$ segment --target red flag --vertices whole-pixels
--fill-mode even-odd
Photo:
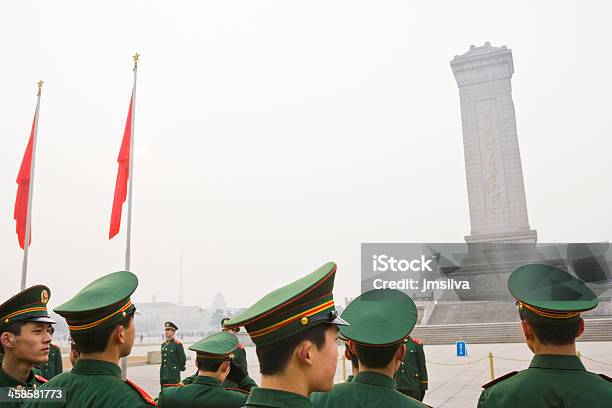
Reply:
[[[36,116],[35,114],[28,144],[22,160],[19,172],[16,180],[18,187],[15,203],[14,214],[14,218],[16,222],[16,230],[20,247],[24,250],[24,244],[26,232],[26,224],[28,205],[29,191],[31,170],[34,133],[36,122]],[[31,242],[31,233],[30,236],[29,245]]]
[[[117,161],[118,161],[118,169],[111,217],[109,235],[109,239],[111,239],[119,232],[121,223],[122,206],[126,199],[127,195],[127,185],[129,177],[130,151],[132,127],[132,100],[131,98],[123,139]]]

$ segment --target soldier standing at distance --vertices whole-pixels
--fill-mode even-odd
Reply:
[[[47,361],[51,342],[51,336],[49,332],[54,321],[50,319],[47,309],[47,303],[50,297],[50,291],[48,287],[41,285],[37,285],[24,290],[0,305],[0,348],[4,353],[0,368],[0,387],[23,388],[34,388],[45,383],[47,379],[35,374],[33,369],[36,364],[41,364]],[[12,407],[21,407],[21,402],[5,402],[1,406]]]
[[[406,341],[406,354],[402,362],[400,367],[395,376],[398,391],[406,395],[419,401],[423,400],[426,391],[428,387],[428,380],[424,350],[422,341],[409,337]]]
[[[598,305],[597,295],[580,280],[560,269],[551,266],[539,264],[532,264],[520,267],[511,273],[508,282],[509,291],[517,301],[521,323],[527,346],[535,354],[528,369],[518,372],[514,371],[485,384],[478,403],[478,408],[528,407],[532,408],[557,407],[571,407],[608,408],[612,406],[612,379],[602,374],[598,375],[587,371],[576,354],[575,339],[583,333],[585,323],[580,316],[581,312],[593,309]]]
[[[180,384],[180,373],[186,369],[186,357],[183,344],[174,337],[178,328],[173,322],[165,322],[165,340],[161,345],[160,383],[162,387],[174,386]]]

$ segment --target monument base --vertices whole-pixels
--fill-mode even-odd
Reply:
[[[491,243],[495,242],[508,243],[537,243],[537,231],[530,229],[526,230],[509,232],[502,233],[482,234],[477,234],[465,236],[465,240],[467,244],[476,243]]]

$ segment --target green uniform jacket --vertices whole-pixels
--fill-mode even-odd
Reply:
[[[478,408],[517,407],[527,407],[531,408],[548,407],[571,407],[608,408],[612,406],[612,382],[598,375],[587,371],[577,356],[565,355],[535,355],[528,369],[518,372],[511,373],[485,384],[478,403]]]
[[[172,408],[192,407],[205,408],[239,408],[243,406],[249,393],[236,390],[227,390],[223,388],[217,379],[206,376],[197,376],[192,384],[185,386],[163,388],[159,395],[158,402],[158,406]]]
[[[269,408],[309,408],[313,407],[309,399],[301,395],[290,392],[263,388],[253,388],[248,398],[244,407]]]
[[[175,339],[162,343],[161,348],[160,384],[163,386],[165,384],[176,384],[180,382],[180,372],[185,370],[186,358],[184,348],[182,343]]]
[[[70,372],[62,373],[40,387],[40,389],[52,389],[63,388],[66,399],[66,403],[34,402],[29,402],[23,405],[28,408],[54,408],[58,407],[81,408],[89,407],[102,408],[132,408],[156,406],[152,398],[133,383],[122,380],[120,367],[113,363],[103,361],[79,359]]]
[[[406,396],[395,389],[395,381],[391,378],[383,374],[372,372],[359,372],[351,382],[336,384],[331,391],[324,393],[313,393],[310,398],[314,407],[321,408],[344,407],[384,408],[417,407],[427,407],[427,405]]]
[[[426,390],[428,386],[428,379],[424,352],[422,343],[414,339],[409,339],[406,343],[406,354],[402,362],[400,367],[395,376],[398,390]]]
[[[40,365],[40,371],[42,376],[48,380],[63,372],[63,368],[62,361],[61,351],[59,347],[51,343],[50,347],[49,358],[48,362],[44,363]]]
[[[29,375],[25,382],[20,382],[15,379],[7,374],[0,368],[0,387],[25,388],[31,388],[35,389],[38,388],[47,381],[38,375],[32,370]],[[0,404],[0,406],[10,408],[16,408],[22,406],[22,402],[5,402]]]

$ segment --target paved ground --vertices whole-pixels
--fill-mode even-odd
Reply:
[[[468,357],[455,357],[454,345],[425,346],[429,379],[429,387],[424,402],[435,407],[451,407],[455,408],[475,407],[481,390],[480,386],[490,379],[488,352],[494,353],[494,367],[495,377],[510,371],[527,368],[532,355],[524,344],[514,343],[511,344],[490,344],[468,345]],[[589,371],[606,374],[612,377],[612,342],[578,342],[578,349],[581,353],[583,363]],[[147,365],[149,366],[130,367],[127,376],[155,396],[159,393],[159,365]],[[260,379],[254,347],[247,347],[247,355],[249,363],[249,372],[257,383]],[[142,355],[151,350],[157,350],[159,346],[136,346],[133,355]],[[183,376],[191,375],[195,370],[193,353],[187,352],[191,357]],[[342,365],[340,362],[337,369],[336,382],[342,381]]]

